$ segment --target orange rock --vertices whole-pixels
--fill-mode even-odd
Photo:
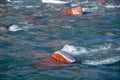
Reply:
[[[63,51],[57,51],[55,52],[48,57],[39,62],[38,66],[61,66],[63,64],[70,64],[75,62],[77,60],[75,58],[68,53]]]
[[[83,14],[82,7],[74,7],[76,8],[66,9],[65,9],[61,11],[62,13],[62,14],[75,15],[82,15]]]

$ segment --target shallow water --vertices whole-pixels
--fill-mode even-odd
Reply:
[[[70,6],[68,5],[43,4],[37,0],[18,0],[21,2],[14,2],[17,0],[14,0],[6,5],[10,6],[3,9],[2,13],[0,17],[0,24],[4,27],[8,28],[13,25],[17,25],[20,30],[16,31],[1,31],[0,34],[0,80],[120,80],[120,7],[114,8],[107,8],[99,6],[97,3],[92,3],[94,4],[83,6],[91,9],[90,12],[83,15],[74,16],[64,15],[60,13],[60,10],[64,8]],[[78,63],[74,64],[60,66],[48,67],[39,67],[34,65],[39,61],[53,53],[55,51],[62,50],[70,52],[77,59]],[[94,10],[90,7],[94,6],[98,8]],[[71,4],[74,5],[83,5],[81,4]]]

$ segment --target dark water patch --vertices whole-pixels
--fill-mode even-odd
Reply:
[[[13,45],[9,42],[3,41],[1,42],[0,40],[0,47],[3,48],[7,48],[11,46]]]

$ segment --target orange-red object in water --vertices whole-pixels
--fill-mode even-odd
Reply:
[[[82,7],[74,7],[76,8],[66,9],[62,10],[63,15],[64,14],[73,15],[82,15],[83,14]]]
[[[64,51],[57,51],[55,52],[48,57],[42,60],[38,65],[39,66],[61,66],[63,64],[68,64],[73,63],[77,60],[75,58],[68,53]]]

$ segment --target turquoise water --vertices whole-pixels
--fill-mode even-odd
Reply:
[[[70,5],[60,5],[48,4],[44,4],[37,0],[30,1],[28,0],[20,0],[21,2],[10,2],[6,5],[10,6],[5,8],[1,11],[0,22],[0,27],[6,27],[7,30],[3,31],[2,29],[0,32],[0,80],[120,80],[120,7],[114,8],[107,8],[100,6],[96,3],[85,5],[83,6],[88,8],[94,6],[99,8],[93,10],[93,8],[90,12],[83,15],[74,16],[64,15],[60,13],[60,10]],[[74,55],[78,62],[75,64],[70,64],[63,66],[45,67],[41,67],[35,66],[38,62],[44,58],[48,57],[52,53],[61,49],[70,52]],[[8,28],[13,25],[16,25],[21,29],[17,31],[9,31]],[[75,5],[84,5],[76,3]]]

